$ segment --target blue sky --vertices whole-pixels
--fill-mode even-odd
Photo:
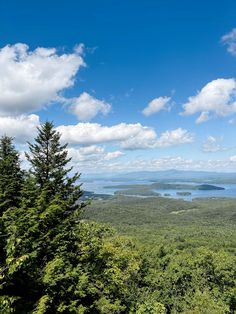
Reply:
[[[54,121],[55,125],[62,134],[62,141],[69,142],[69,152],[73,159],[74,166],[83,172],[113,171],[155,170],[174,168],[181,169],[229,171],[236,171],[236,149],[234,132],[236,128],[236,1],[143,1],[89,1],[41,1],[36,2],[24,1],[5,1],[0,3],[0,134],[8,134],[14,137],[17,147],[23,151],[25,141],[33,139],[37,125],[47,119]]]

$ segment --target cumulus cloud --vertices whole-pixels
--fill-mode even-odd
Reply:
[[[138,123],[136,124],[130,124],[122,123],[112,126],[103,126],[99,124],[95,123],[79,123],[76,125],[63,125],[56,128],[62,135],[62,141],[67,142],[73,145],[91,145],[100,143],[119,142],[125,142],[130,138],[135,139],[141,143],[139,144],[143,144],[143,140],[149,142],[156,139],[156,135],[155,131],[151,128],[145,127]]]
[[[109,113],[111,109],[111,105],[102,100],[99,100],[85,92],[78,97],[70,100],[72,104],[70,107],[70,111],[77,116],[77,118],[81,121],[89,121],[93,118],[99,113],[101,113],[105,115]]]
[[[59,54],[55,48],[40,48],[30,51],[26,44],[18,43],[14,45],[8,45],[0,49],[0,66],[1,70],[0,81],[0,116],[16,115],[34,112],[58,98],[61,91],[69,87],[73,86],[75,80],[75,76],[81,66],[86,66],[81,56],[83,47],[78,45],[73,52],[68,54]]]
[[[142,112],[145,116],[149,116],[158,112],[165,109],[168,110],[169,110],[170,106],[167,105],[170,105],[170,99],[172,98],[164,96],[166,97],[159,97],[152,100],[148,105]]]
[[[189,143],[193,141],[193,136],[185,130],[180,128],[175,130],[165,132],[161,134],[159,139],[154,129],[146,126],[142,126],[140,123],[134,124],[129,124],[123,123],[112,126],[105,126],[95,123],[79,123],[76,125],[63,125],[56,128],[62,135],[62,141],[70,143],[70,145],[82,145],[87,146],[102,143],[110,143],[114,142],[119,144],[124,149],[130,150],[141,149],[145,149],[159,147],[163,147]]]
[[[21,115],[17,117],[0,117],[0,136],[6,135],[14,138],[17,143],[25,143],[25,142],[34,138],[37,132],[37,125],[38,127],[40,123],[39,118],[39,116],[35,115],[36,114],[32,114],[27,116],[25,115]]]
[[[222,35],[221,42],[222,44],[227,46],[227,50],[231,55],[236,56],[236,28],[233,28],[231,31],[223,36]]]
[[[232,79],[217,79],[210,82],[203,87],[195,96],[189,97],[188,102],[183,105],[184,110],[183,115],[192,115],[200,112],[200,115],[196,121],[197,123],[201,123],[207,121],[211,116],[209,115],[213,114],[220,117],[224,117],[232,114],[236,112],[236,83],[235,79],[231,78]]]
[[[177,129],[169,131],[166,131],[159,136],[161,137],[157,140],[156,145],[158,147],[165,147],[183,144],[192,143],[194,140],[193,134],[190,133],[186,130],[181,128],[177,128]]]
[[[116,159],[124,155],[124,153],[120,151],[107,152],[104,148],[99,146],[94,145],[90,145],[92,146],[75,148],[75,147],[68,148],[68,154],[72,159],[72,164],[74,165],[83,166],[87,165],[88,167],[92,167],[92,164],[97,165],[101,163],[101,164],[105,164],[106,162],[111,160]]]

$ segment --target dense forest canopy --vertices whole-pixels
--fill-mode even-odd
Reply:
[[[95,202],[90,205],[82,200],[82,190],[78,183],[79,173],[72,174],[66,145],[60,144],[60,136],[51,122],[46,122],[38,128],[38,134],[34,142],[29,144],[29,151],[26,156],[30,165],[30,171],[21,170],[19,154],[13,144],[13,139],[7,136],[2,137],[0,141],[0,222],[1,229],[0,246],[0,313],[30,313],[34,314],[67,313],[136,313],[140,314],[189,313],[195,314],[199,313],[232,314],[236,309],[236,267],[235,247],[218,243],[218,247],[202,245],[192,245],[183,234],[183,229],[173,228],[176,232],[176,239],[162,238],[162,233],[158,234],[158,241],[152,237],[166,222],[166,215],[175,209],[176,203],[167,205],[160,201],[154,205],[148,201],[139,201],[119,196],[110,201]],[[154,225],[155,219],[161,222],[157,229],[144,229],[148,218]],[[125,237],[121,228],[123,218],[130,227]],[[115,231],[108,224],[116,226],[120,232]],[[141,232],[145,233],[146,241],[142,240]],[[135,238],[135,227],[140,235]]]

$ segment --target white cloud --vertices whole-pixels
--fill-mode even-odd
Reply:
[[[80,67],[85,65],[81,56],[82,50],[82,46],[78,46],[73,53],[67,54],[58,54],[55,48],[40,48],[30,51],[28,46],[21,43],[13,45],[8,45],[0,49],[0,67],[1,71],[0,80],[0,115],[17,115],[25,113],[35,112],[59,97],[59,93],[66,88],[73,86],[75,80],[75,76]]]
[[[35,115],[36,114],[32,114],[27,116],[23,115],[16,117],[0,117],[0,136],[6,135],[14,138],[16,143],[24,143],[29,140],[31,140],[36,136],[37,130],[37,125],[38,127],[40,123],[39,118],[39,116]]]
[[[148,149],[153,147],[155,143],[157,138],[157,135],[153,128],[143,126],[140,124],[126,124],[128,125],[124,125],[124,131],[126,128],[126,132],[123,132],[127,134],[125,136],[122,140],[118,141],[120,142],[120,146],[124,149],[129,150]],[[121,132],[122,134],[122,130],[120,130]]]
[[[230,158],[231,163],[232,162],[236,162],[236,155],[232,156]]]
[[[205,85],[198,94],[189,98],[187,103],[183,105],[184,110],[183,115],[192,115],[196,113],[200,112],[200,115],[196,122],[199,123],[206,121],[210,118],[210,113],[217,115],[215,116],[224,117],[230,115],[236,112],[236,83],[235,79],[231,78],[232,79],[217,79],[212,81]]]
[[[72,159],[72,164],[77,167],[78,166],[85,166],[89,168],[95,166],[95,168],[99,164],[104,164],[108,161],[119,158],[120,157],[124,155],[124,153],[120,151],[107,152],[104,148],[99,146],[93,145],[86,147],[81,147],[77,148],[73,147],[72,148],[68,148],[68,154]]]
[[[84,92],[78,97],[70,100],[72,104],[70,107],[70,111],[77,116],[77,118],[81,121],[88,121],[95,117],[98,113],[103,113],[101,114],[105,115],[109,113],[111,109],[111,105],[102,100],[99,100],[88,94],[88,93]]]
[[[120,151],[116,151],[112,152],[108,152],[104,157],[104,159],[109,161],[110,160],[118,158],[124,155],[124,153]]]
[[[77,54],[82,55],[84,54],[85,46],[83,43],[79,43],[81,44],[77,44],[74,49],[74,50]]]
[[[97,155],[105,153],[104,152],[104,148],[99,146],[93,145],[84,147],[76,148],[70,148],[67,150],[71,153],[75,153],[80,155],[81,156]]]
[[[158,147],[165,147],[183,144],[192,143],[194,139],[193,134],[189,133],[187,130],[181,128],[177,128],[177,129],[169,131],[165,131],[165,132],[161,134],[160,138],[157,140],[156,145]]]
[[[139,123],[135,124],[127,124],[123,123],[111,126],[104,126],[94,123],[79,123],[76,125],[63,125],[56,128],[62,135],[62,141],[67,142],[71,145],[82,145],[87,146],[102,143],[116,142],[124,149],[130,150],[141,149],[145,149],[159,147],[163,147],[189,143],[193,142],[193,135],[180,128],[162,133],[158,139],[155,130],[149,127],[143,126]]]
[[[154,99],[153,99],[148,105],[142,112],[145,116],[149,116],[158,112],[164,109],[169,110],[170,107],[167,106],[170,105],[170,97],[159,97]]]
[[[116,142],[120,142],[124,143],[130,139],[134,139],[142,146],[144,141],[149,142],[156,139],[156,132],[151,128],[145,127],[138,123],[136,124],[128,124],[122,123],[112,126],[103,126],[99,124],[95,123],[79,123],[76,125],[63,125],[56,128],[62,135],[62,141],[70,143],[72,145],[90,145],[102,143]]]
[[[222,44],[226,45],[227,47],[227,51],[231,54],[235,56],[236,54],[236,28],[233,29],[228,33],[223,36],[222,36],[221,40]]]

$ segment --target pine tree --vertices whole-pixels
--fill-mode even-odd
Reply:
[[[23,173],[21,170],[20,165],[19,154],[15,149],[12,143],[12,138],[7,136],[3,136],[0,140],[0,215],[9,208],[19,206],[21,190],[23,181]]]
[[[7,136],[3,136],[0,140],[0,270],[1,268],[0,274],[5,268],[4,261],[6,258],[6,256],[4,248],[6,244],[7,238],[7,234],[2,215],[8,210],[12,211],[20,205],[20,199],[23,181],[23,173],[20,168],[19,154],[15,149],[12,143],[12,138]]]
[[[35,143],[33,144],[29,143],[29,147],[30,153],[26,153],[26,156],[32,167],[30,171],[41,190],[43,189],[48,191],[48,195],[52,200],[56,195],[65,200],[69,201],[72,206],[80,198],[81,194],[80,187],[75,185],[76,181],[78,180],[80,175],[76,173],[72,176],[68,176],[72,169],[72,167],[67,167],[68,163],[72,160],[68,157],[67,144],[63,145],[60,144],[60,135],[54,128],[53,123],[48,121],[38,128],[38,135],[35,139]]]

